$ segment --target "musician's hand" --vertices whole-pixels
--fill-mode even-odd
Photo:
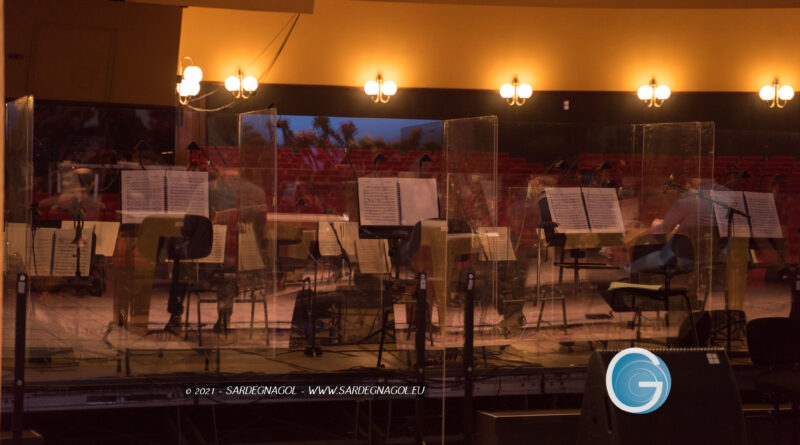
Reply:
[[[651,223],[651,227],[653,227],[653,228],[663,223],[663,219],[661,219],[655,218]]]

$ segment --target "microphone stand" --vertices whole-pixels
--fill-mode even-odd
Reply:
[[[698,191],[692,191],[684,187],[674,183],[670,177],[665,185],[665,190],[671,188],[675,188],[699,199],[705,200],[713,205],[717,205],[726,209],[728,249],[726,256],[726,261],[731,252],[733,232],[734,215],[740,215],[746,218],[749,226],[750,222],[750,215],[745,211],[739,210],[726,203],[718,201]],[[731,314],[729,306],[729,295],[728,286],[726,282],[725,291],[725,297],[726,331],[726,352],[731,350]]]
[[[80,266],[81,262],[80,255],[82,238],[85,218],[85,209],[78,199],[73,202],[72,212],[74,220],[75,237],[71,243],[76,245],[76,266],[75,277],[81,277],[81,273]]]

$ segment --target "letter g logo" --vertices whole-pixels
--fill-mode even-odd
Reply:
[[[606,383],[608,395],[615,406],[628,413],[641,414],[649,413],[661,407],[666,400],[671,388],[671,376],[665,363],[658,357],[649,351],[641,348],[628,348],[621,351],[614,356],[609,364],[606,374]]]

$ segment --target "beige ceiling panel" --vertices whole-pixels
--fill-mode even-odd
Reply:
[[[175,6],[204,7],[211,8],[235,9],[257,11],[287,12],[304,13],[313,13],[314,7],[314,0],[127,0],[127,2],[134,3],[144,3]]]
[[[447,4],[372,1],[318,0],[312,15],[302,15],[280,58],[271,71],[260,78],[265,83],[361,86],[380,71],[386,79],[394,80],[399,87],[496,89],[515,75],[538,90],[634,91],[653,76],[676,91],[755,91],[778,74],[783,82],[800,86],[800,66],[796,62],[800,49],[800,9],[633,9],[545,8],[502,6],[459,6]],[[260,58],[256,57],[293,14],[189,8],[184,9],[179,56],[191,56],[205,71],[206,79],[220,81],[242,67],[248,75],[259,76],[266,68],[282,39],[278,38]]]
[[[510,6],[535,7],[586,8],[621,8],[650,9],[654,8],[661,9],[708,9],[712,8],[727,9],[750,8],[791,8],[800,7],[800,0],[361,0],[365,1],[390,1],[394,2],[463,5]]]

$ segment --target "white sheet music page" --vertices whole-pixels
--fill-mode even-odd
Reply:
[[[78,252],[80,249],[80,275],[83,277],[88,277],[90,272],[92,241],[92,230],[86,228],[82,232],[82,241],[78,244],[74,243],[75,237],[75,230],[71,229],[61,229],[55,231],[53,268],[51,276],[68,277],[76,276],[77,263],[78,259]]]
[[[260,253],[258,241],[252,223],[241,223],[238,228],[238,271],[244,271],[261,270],[266,268]]]
[[[439,212],[437,188],[436,178],[397,178],[400,194],[400,215],[401,219],[400,224],[404,226],[412,226],[420,221],[439,217]]]
[[[711,197],[712,199],[732,207],[737,210],[746,211],[742,192],[736,191],[711,190]],[[714,203],[713,207],[715,214],[719,236],[723,238],[728,237],[728,208]],[[733,237],[738,237],[749,238],[751,235],[750,227],[747,220],[744,216],[738,214],[734,214],[733,219]]]
[[[122,223],[141,223],[146,216],[153,214],[163,213],[165,209],[164,170],[127,170],[121,172],[121,196]]]
[[[210,263],[219,264],[224,263],[225,258],[227,234],[227,225],[219,224],[215,224],[212,228],[213,232],[212,239],[212,248],[210,253],[208,256],[194,260],[192,261],[199,263]]]
[[[357,239],[356,244],[357,254],[359,267],[359,271],[364,274],[385,274],[390,272],[391,266],[391,262],[388,254],[389,248],[387,239]]]
[[[359,230],[358,223],[354,222],[331,222],[332,225],[338,236],[340,242],[345,251],[345,254],[349,257],[351,261],[356,262],[357,257],[356,242],[359,237]]]
[[[620,206],[615,189],[611,188],[583,188],[582,191],[592,233],[625,233],[625,229]]]
[[[168,208],[166,209],[168,213],[184,215],[185,214],[209,216],[208,172],[176,171],[170,170],[166,172],[167,183],[166,188]]]
[[[752,236],[755,238],[783,238],[783,235],[778,215],[774,197],[771,193],[745,192],[744,193],[751,219]]]
[[[360,224],[366,226],[396,226],[400,224],[399,215],[399,204],[397,178],[358,178],[358,189]]]
[[[31,259],[29,264],[32,275],[39,276],[49,276],[51,273],[51,268],[53,256],[53,237],[57,229],[53,228],[39,228],[33,232],[33,243]]]
[[[332,225],[337,223],[324,222],[320,221],[318,224],[318,242],[320,255],[323,256],[333,257],[341,255],[342,253],[341,249],[337,240],[337,237]]]
[[[581,190],[579,187],[570,187],[552,188],[546,187],[545,194],[547,199],[552,221],[558,224],[555,230],[559,233],[589,233],[589,228],[583,204]]]
[[[84,221],[84,229],[89,230],[93,230],[96,238],[95,245],[95,254],[109,257],[113,256],[120,227],[120,222],[98,221]],[[73,229],[74,221],[66,220],[61,223],[61,229]]]

